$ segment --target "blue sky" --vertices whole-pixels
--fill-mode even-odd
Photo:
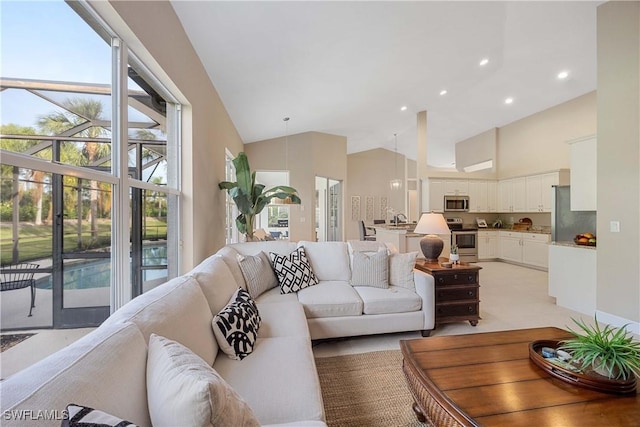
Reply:
[[[103,40],[63,1],[2,1],[0,3],[0,75],[4,78],[19,78],[92,83],[110,83],[111,63],[111,54],[109,45]],[[1,124],[14,123],[26,126],[34,126],[37,116],[50,113],[55,110],[54,106],[34,96],[17,90],[0,91]]]

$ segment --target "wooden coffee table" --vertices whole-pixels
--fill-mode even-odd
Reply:
[[[571,334],[560,329],[550,327],[406,340],[402,340],[400,344],[403,355],[403,370],[415,402],[413,408],[419,420],[434,426],[501,426],[509,427],[526,426],[636,426],[640,419],[640,397],[637,393],[630,396],[621,396],[602,393],[575,386],[550,376],[529,360],[528,347],[532,341],[544,339],[559,340],[569,338]]]

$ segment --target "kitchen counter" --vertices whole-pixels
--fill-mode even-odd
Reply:
[[[477,230],[482,231],[511,231],[524,233],[545,234],[551,234],[551,228],[549,227],[543,227],[542,226],[540,230],[531,229],[527,230],[514,230],[513,228],[509,227],[496,228],[492,227],[489,227],[485,228],[480,228]]]
[[[391,244],[401,253],[417,251],[419,257],[423,257],[419,244],[424,235],[422,234],[414,233],[415,224],[411,224],[407,225],[397,227],[390,225],[378,225],[374,226],[376,233],[376,241]],[[450,234],[445,235],[440,235],[445,244],[443,252],[444,256],[448,256],[450,249]]]
[[[555,241],[550,243],[552,244],[550,245],[560,246],[571,247],[575,248],[586,249],[595,250],[597,246],[579,245],[572,241]]]

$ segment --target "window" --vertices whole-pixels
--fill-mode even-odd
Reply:
[[[179,145],[181,106],[117,35],[83,2],[52,1],[48,2],[5,2],[2,7],[2,30],[3,74],[0,78],[2,179],[0,197],[2,269],[26,261],[40,265],[35,270],[38,287],[33,317],[27,318],[12,306],[21,307],[20,292],[3,292],[1,320],[3,328],[88,326],[97,324],[131,298],[178,274],[179,261]],[[128,64],[125,70],[119,70],[114,63]]]
[[[234,201],[229,194],[225,192],[226,209],[225,224],[225,228],[226,244],[236,243],[239,242],[239,235],[235,221],[235,219],[239,213]],[[233,163],[233,157],[229,151],[226,151],[225,156],[225,181],[236,181],[235,170]]]

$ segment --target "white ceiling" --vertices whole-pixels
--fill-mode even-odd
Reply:
[[[315,131],[347,136],[349,153],[380,147],[394,150],[394,133],[398,133],[398,150],[411,158],[416,159],[416,113],[428,111],[427,161],[431,166],[450,167],[454,159],[455,143],[495,127],[499,127],[594,90],[596,86],[596,8],[601,2],[227,2],[173,0],[172,4],[245,144],[286,134],[283,117],[289,117],[288,134]],[[558,80],[556,76],[562,69],[570,72],[568,79]],[[490,61],[485,67],[479,66],[479,61],[486,56]],[[510,106],[503,102],[508,96],[515,99]],[[448,95],[438,95],[445,88]]]

